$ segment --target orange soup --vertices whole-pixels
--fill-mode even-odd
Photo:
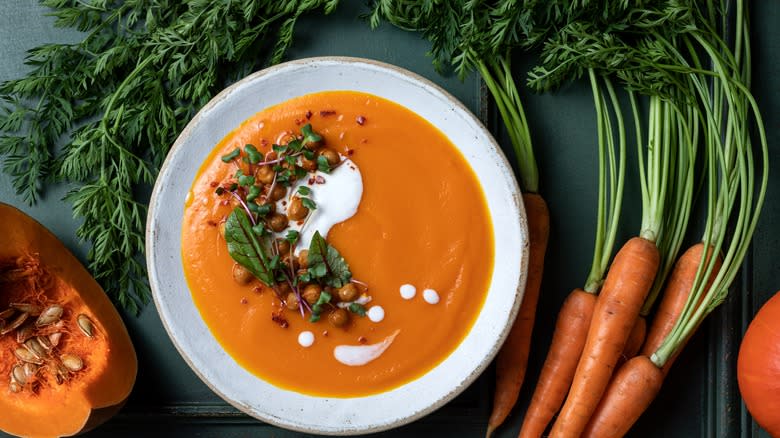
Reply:
[[[332,91],[301,96],[259,112],[225,137],[215,148],[196,175],[185,205],[182,236],[182,252],[185,275],[195,303],[211,332],[230,355],[247,370],[276,386],[307,394],[332,397],[362,396],[390,390],[423,375],[447,357],[462,341],[482,307],[492,274],[494,246],[491,221],[482,189],[468,163],[441,131],[408,109],[376,96],[352,91]],[[349,217],[326,230],[326,241],[347,263],[351,277],[336,278],[340,268],[327,256],[318,268],[312,255],[288,258],[283,238],[293,236],[291,251],[299,252],[294,234],[280,227],[275,235],[271,218],[284,212],[308,197],[308,216],[284,217],[300,231],[298,237],[302,243],[307,229],[328,211],[343,210],[352,202],[357,206]],[[225,239],[237,242],[230,219],[232,213],[256,219],[256,241],[283,239],[271,244],[265,266],[290,266],[276,271],[273,289],[235,263]],[[331,195],[313,199],[328,204],[315,205],[308,189],[295,188],[299,184],[342,189],[328,181],[349,172],[343,199]],[[307,302],[307,282],[318,276],[329,284],[316,285],[318,302]],[[273,203],[276,212],[246,205]],[[309,174],[298,168],[314,166]],[[353,190],[362,183],[362,194]]]

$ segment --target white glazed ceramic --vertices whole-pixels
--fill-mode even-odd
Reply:
[[[161,319],[176,348],[194,371],[208,386],[233,406],[254,417],[285,428],[323,434],[354,434],[380,431],[410,422],[431,412],[456,396],[480,374],[494,357],[516,315],[525,285],[528,250],[526,222],[519,189],[505,157],[483,125],[456,99],[430,81],[397,67],[363,59],[328,57],[293,61],[258,72],[227,88],[206,105],[187,126],[172,147],[155,185],[149,208],[146,236],[147,262],[154,299]],[[471,164],[486,195],[495,235],[495,266],[486,301],[472,329],[454,352],[435,368],[418,379],[388,392],[359,398],[320,398],[280,389],[249,373],[222,349],[201,318],[188,289],[182,266],[180,240],[185,197],[202,162],[221,139],[243,121],[262,109],[297,96],[327,90],[354,90],[374,94],[398,103],[417,113],[444,132]]]

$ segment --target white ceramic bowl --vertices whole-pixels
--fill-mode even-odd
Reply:
[[[524,290],[528,252],[526,221],[519,189],[505,157],[483,125],[454,97],[424,78],[390,65],[362,59],[327,57],[288,62],[256,73],[227,88],[208,103],[185,128],[171,149],[155,185],[149,208],[146,236],[147,262],[154,299],[161,319],[176,348],[194,371],[208,386],[233,406],[256,418],[289,429],[324,434],[354,434],[381,431],[410,422],[431,412],[456,396],[480,374],[494,357],[515,317]],[[216,144],[243,121],[264,108],[300,95],[326,90],[354,90],[374,94],[403,105],[437,126],[465,156],[477,175],[487,199],[495,235],[495,265],[486,301],[473,327],[455,351],[436,367],[418,379],[388,392],[357,398],[321,398],[284,390],[265,382],[243,368],[223,350],[201,318],[185,281],[181,257],[180,237],[185,198],[198,168]]]

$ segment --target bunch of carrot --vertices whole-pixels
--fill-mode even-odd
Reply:
[[[558,415],[549,433],[550,437],[623,437],[656,396],[673,362],[704,317],[723,301],[746,253],[762,205],[767,181],[767,148],[762,119],[749,89],[749,42],[744,2],[736,1],[734,46],[729,46],[719,34],[718,10],[712,4],[679,6],[672,18],[669,8],[661,10],[627,10],[624,31],[646,34],[636,42],[611,47],[628,61],[607,63],[601,74],[616,74],[629,87],[650,95],[647,161],[639,160],[643,213],[641,234],[627,242],[615,257],[587,324],[567,300],[562,309],[545,366],[520,431],[520,437],[541,437],[557,411]],[[692,204],[696,155],[702,151],[707,206],[705,230],[701,241],[690,247],[671,268],[686,231]],[[757,167],[748,131],[754,122],[760,137],[760,159]],[[646,338],[643,332],[644,320],[663,291],[663,297]],[[667,80],[666,87],[638,82],[638,77]],[[579,63],[598,51],[592,47],[583,51]],[[559,66],[550,70],[536,69],[537,81]],[[635,102],[631,93],[638,138],[640,130]],[[637,65],[645,69],[645,76],[632,76]],[[575,374],[549,371],[576,367]],[[590,34],[595,39],[617,36]],[[561,63],[548,54],[547,62]],[[553,42],[544,51],[555,51]]]

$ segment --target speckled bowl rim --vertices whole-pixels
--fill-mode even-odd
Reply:
[[[492,361],[506,338],[515,319],[524,293],[527,274],[528,256],[528,241],[527,220],[520,189],[505,155],[484,125],[457,99],[445,90],[427,79],[397,66],[369,59],[350,57],[327,56],[301,59],[287,62],[256,72],[229,86],[207,103],[186,126],[173,145],[162,166],[150,199],[146,231],[146,257],[150,283],[155,304],[163,325],[178,352],[198,377],[213,391],[227,402],[242,412],[270,424],[295,431],[325,435],[353,435],[379,432],[405,425],[423,417],[448,403],[472,383]],[[483,139],[486,153],[493,156],[512,195],[510,210],[516,210],[520,244],[517,250],[521,254],[515,275],[511,276],[516,282],[511,308],[497,338],[492,340],[491,349],[468,374],[448,392],[441,395],[426,407],[385,422],[354,427],[344,425],[340,428],[321,428],[315,425],[297,423],[292,419],[275,416],[233,399],[211,381],[204,370],[199,369],[187,349],[182,346],[166,314],[167,306],[161,290],[160,277],[155,262],[156,258],[165,256],[158,253],[155,242],[159,234],[158,203],[166,184],[164,177],[170,174],[173,159],[184,146],[201,119],[235,92],[250,83],[296,68],[331,64],[346,64],[354,68],[368,68],[382,70],[403,80],[415,83],[433,94],[438,94],[451,106],[453,111],[472,122]],[[421,379],[446,363],[446,358],[432,370],[415,380],[392,390],[358,399],[368,399],[397,391]],[[484,305],[470,330],[475,328],[485,310]],[[324,398],[295,393],[303,398],[320,399]],[[468,334],[451,355],[460,349],[468,338]],[[353,400],[350,398],[336,398],[328,400]],[[291,392],[278,387],[278,391]],[[191,297],[185,281],[186,292]],[[187,178],[189,185],[193,176]],[[496,225],[493,221],[494,235]],[[264,109],[258,106],[257,111]],[[219,346],[215,338],[214,343]]]

